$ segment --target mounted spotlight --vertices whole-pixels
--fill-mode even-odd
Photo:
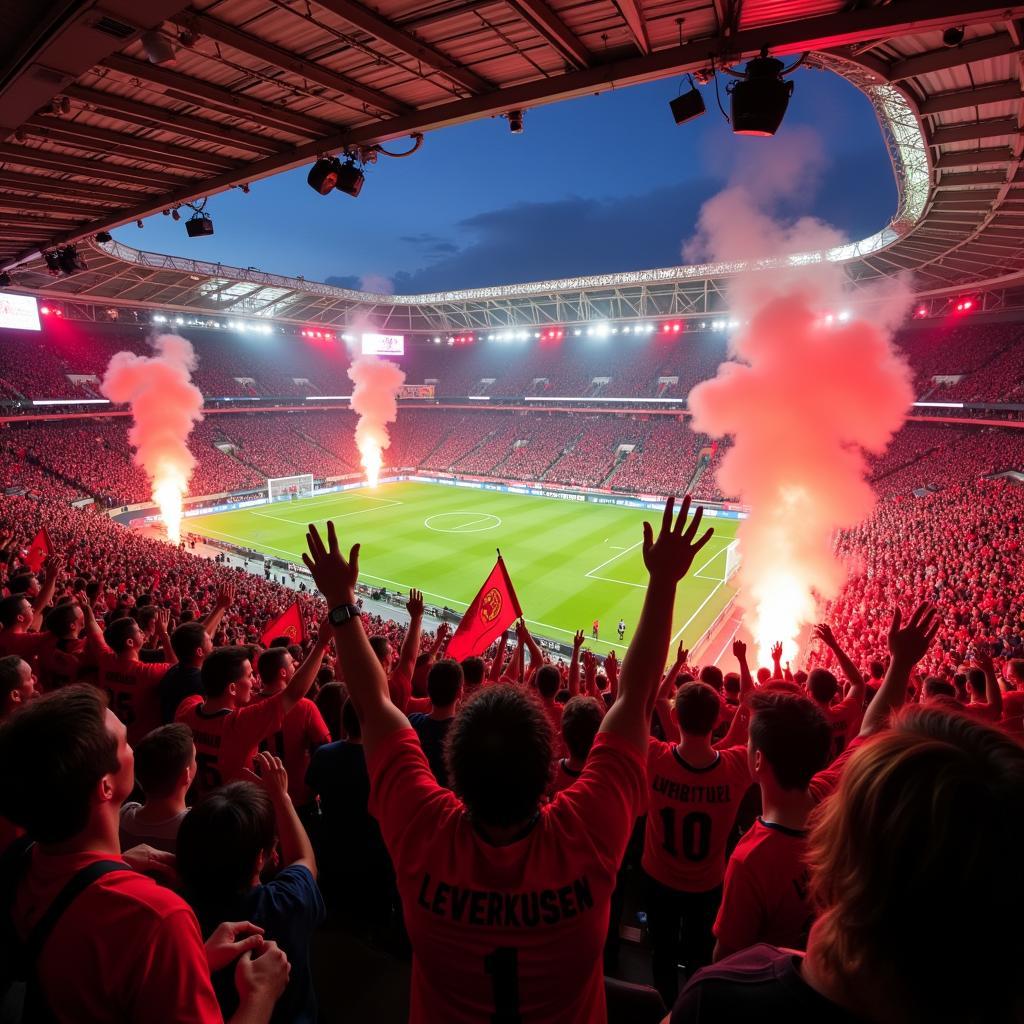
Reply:
[[[732,126],[735,134],[769,137],[774,136],[782,122],[794,89],[794,82],[783,80],[783,75],[793,70],[800,61],[786,70],[782,61],[769,57],[767,47],[763,47],[760,57],[749,60],[744,73],[728,72],[740,78],[731,88]]]
[[[524,110],[509,110],[504,116],[507,120],[509,125],[509,129],[512,134],[522,134],[524,129]]]
[[[72,245],[58,250],[57,255],[58,265],[63,273],[70,276],[76,273],[87,269],[85,262],[78,252],[76,246]]]
[[[181,219],[181,215],[178,209],[174,208],[171,212],[171,216],[174,221],[178,221]]]
[[[953,48],[962,44],[965,37],[965,29],[961,26],[947,28],[943,34],[943,43],[946,47]]]
[[[688,76],[691,88],[686,93],[682,93],[670,102],[670,108],[676,125],[681,125],[702,115],[706,112],[705,104],[701,95],[696,88],[692,77]]]
[[[356,164],[353,158],[349,157],[344,164],[340,164],[338,168],[335,189],[353,197],[358,197],[364,184],[365,177],[363,172]]]
[[[158,30],[152,30],[142,33],[140,40],[146,56],[150,63],[158,65],[174,63],[176,58],[175,49],[168,39]]]
[[[212,219],[209,215],[200,211],[196,211],[186,222],[186,231],[188,236],[193,238],[195,237],[212,236],[214,233],[214,227]]]
[[[61,267],[57,251],[53,250],[44,253],[44,259],[46,263],[48,271],[52,277],[59,277],[61,273]]]
[[[341,164],[335,157],[322,157],[313,165],[307,176],[307,184],[321,195],[327,195],[336,187]]]
[[[109,232],[101,231],[94,236],[94,240],[98,243],[103,244],[108,243],[112,241],[112,236]]]

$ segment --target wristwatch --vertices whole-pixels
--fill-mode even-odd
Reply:
[[[357,606],[353,604],[341,604],[331,610],[328,617],[331,625],[338,626],[351,619],[359,617],[361,613],[361,609]]]

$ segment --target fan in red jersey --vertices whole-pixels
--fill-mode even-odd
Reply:
[[[645,802],[645,758],[651,708],[669,645],[676,586],[713,532],[709,529],[695,542],[701,509],[687,526],[688,497],[673,523],[673,499],[667,501],[658,538],[645,523],[643,553],[650,576],[644,608],[622,670],[618,697],[606,715],[579,779],[544,806],[540,802],[550,779],[553,741],[550,720],[534,697],[516,686],[487,686],[461,707],[449,734],[447,752],[452,793],[438,785],[406,717],[389,701],[387,679],[354,611],[359,545],[344,559],[331,522],[326,545],[313,525],[309,529],[306,562],[332,610],[340,663],[360,720],[371,780],[371,805],[393,860],[414,955],[410,1021],[473,1024],[482,1020],[521,1021],[525,1024],[598,1024],[606,1019],[602,957],[612,892],[631,829]]]

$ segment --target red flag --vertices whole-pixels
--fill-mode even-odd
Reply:
[[[464,615],[445,652],[445,657],[460,661],[465,658],[483,653],[493,641],[518,618],[523,615],[511,581],[500,555],[493,569]]]
[[[305,631],[298,601],[295,601],[287,610],[268,624],[261,637],[262,646],[267,646],[276,638],[282,636],[288,636],[290,643],[302,643],[305,639]]]
[[[25,562],[32,572],[38,572],[46,559],[51,554],[53,549],[45,526],[37,534],[33,540],[25,556]]]

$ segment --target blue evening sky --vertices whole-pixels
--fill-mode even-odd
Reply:
[[[725,185],[737,161],[761,161],[773,147],[785,147],[797,125],[819,135],[827,160],[817,189],[785,212],[815,214],[854,238],[865,237],[884,225],[895,209],[897,191],[875,115],[867,99],[843,79],[826,72],[802,70],[793,75],[797,86],[783,125],[775,139],[734,137],[718,109],[713,85],[702,89],[708,113],[694,122],[676,128],[667,106],[680,87],[674,79],[527,110],[523,135],[512,136],[504,119],[490,119],[427,134],[422,150],[404,161],[384,158],[367,168],[365,186],[358,200],[336,192],[322,198],[305,185],[307,167],[254,183],[248,196],[235,189],[210,199],[216,235],[189,240],[181,223],[160,215],[114,232],[118,240],[140,248],[355,287],[393,284],[395,292],[414,292],[654,267],[681,263],[681,243],[692,235],[700,204]],[[402,151],[410,140],[400,138],[389,147]]]

